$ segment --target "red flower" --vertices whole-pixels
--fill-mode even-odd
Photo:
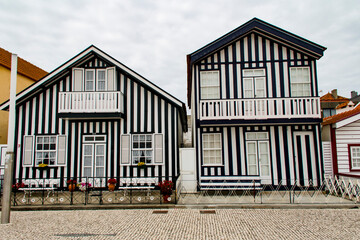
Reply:
[[[117,182],[118,181],[114,178],[112,178],[107,181],[109,185],[110,184],[116,184]]]
[[[12,185],[12,188],[15,189],[24,188],[25,186],[25,184],[21,182],[22,183],[17,183]]]
[[[168,180],[163,180],[165,181],[159,182],[158,186],[160,187],[160,192],[163,194],[167,194],[171,195],[172,194],[173,182]]]
[[[72,179],[71,181],[71,179],[67,181],[67,184],[76,184],[77,183],[76,180]]]

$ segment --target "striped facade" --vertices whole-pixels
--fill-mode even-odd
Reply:
[[[323,178],[322,148],[320,135],[320,124],[321,120],[318,96],[318,81],[316,73],[316,62],[322,55],[324,48],[303,39],[299,42],[299,37],[257,19],[253,19],[244,25],[193,53],[188,56],[188,101],[192,111],[194,127],[194,144],[196,149],[197,167],[197,175],[201,185],[210,181],[227,183],[244,181],[250,183],[258,180],[261,184],[280,185],[303,185],[320,184]],[[294,100],[290,68],[307,68],[309,73],[309,88],[308,95],[301,100]],[[261,70],[264,74],[264,94],[259,98],[246,96],[245,75],[246,70]],[[204,141],[211,132],[221,134],[221,161],[214,163],[206,163],[207,150]],[[218,73],[219,87],[218,99],[203,99],[202,74],[208,72]],[[289,107],[284,104],[280,106],[278,102],[299,101],[297,107],[302,107],[310,102],[310,97],[316,100],[312,111],[317,113],[310,116],[310,112],[303,112],[299,115],[293,115],[295,104]],[[250,148],[255,147],[267,153],[266,175],[262,175],[260,150],[254,150],[259,162],[253,163],[251,159]],[[265,133],[265,139],[247,139],[247,134]],[[287,107],[289,115],[279,118],[280,113],[284,112]],[[263,115],[256,115],[256,109],[261,109]],[[252,110],[253,117],[247,113]],[[246,104],[250,104],[250,108],[246,108]]]
[[[30,89],[28,93],[18,97],[16,121],[16,135],[15,139],[16,149],[15,178],[27,179],[32,178],[78,178],[84,176],[84,136],[102,136],[104,140],[101,144],[105,149],[104,177],[108,178],[113,177],[150,177],[169,178],[175,181],[179,173],[179,148],[182,143],[182,134],[186,121],[182,103],[175,98],[168,94],[162,94],[162,90],[127,68],[98,49],[92,46],[61,67],[62,71],[50,73],[48,78],[42,84]],[[122,93],[124,97],[122,103],[122,113],[95,112],[91,113],[59,113],[59,92],[71,92],[74,88],[74,76],[72,72],[74,68],[91,69],[101,69],[115,67],[115,79],[113,91]],[[41,169],[34,163],[29,166],[23,166],[26,146],[25,136],[49,136],[66,136],[66,151],[65,164],[52,166],[45,170]],[[138,168],[131,159],[127,164],[123,164],[121,148],[122,136],[132,136],[138,134],[147,134],[153,136],[159,133],[163,140],[161,164],[149,164],[143,169]],[[32,158],[36,157],[34,151]]]

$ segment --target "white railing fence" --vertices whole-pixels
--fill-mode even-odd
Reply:
[[[214,100],[200,100],[200,120],[238,119],[267,119],[290,118],[321,118],[320,101],[320,97],[305,97],[303,98],[277,98],[255,99],[236,99]]]
[[[124,98],[122,92],[59,92],[59,102],[58,106],[59,113],[78,113],[111,112],[117,112],[122,113],[123,111]]]

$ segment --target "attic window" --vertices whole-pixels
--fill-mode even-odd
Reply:
[[[116,91],[116,74],[115,67],[111,67],[109,68],[96,69],[86,68],[88,69],[80,68],[74,68],[72,76],[72,86],[73,91]]]

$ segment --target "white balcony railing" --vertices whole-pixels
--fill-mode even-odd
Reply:
[[[200,120],[220,120],[243,119],[278,119],[285,118],[283,119],[298,118],[321,118],[320,101],[320,97],[304,97],[300,98],[277,98],[255,99],[237,99],[215,100],[200,100]]]
[[[58,112],[61,113],[123,113],[124,98],[122,92],[60,92],[59,97]]]

